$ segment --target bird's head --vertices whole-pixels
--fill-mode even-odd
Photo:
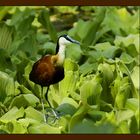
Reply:
[[[81,43],[71,38],[70,36],[66,35],[62,35],[58,38],[58,42],[60,46],[62,45],[66,45],[72,43],[79,44]]]
[[[80,42],[77,41],[73,39],[69,36],[65,34],[63,35],[61,35],[58,39],[57,43],[56,54],[58,52],[60,47],[63,46],[65,46],[71,43],[74,43],[80,45]]]

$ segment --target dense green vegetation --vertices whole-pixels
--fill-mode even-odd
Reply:
[[[50,134],[51,133],[65,134],[70,133],[98,133],[137,134],[140,132],[139,125],[139,88],[139,58],[140,54],[139,43],[140,36],[139,7],[96,7],[88,6],[80,7],[76,6],[70,7],[61,6],[59,7],[0,7],[0,133],[6,133],[10,134],[17,133],[27,134],[40,133]],[[65,70],[65,78],[59,83],[50,87],[49,94],[49,99],[54,108],[61,113],[61,118],[54,123],[51,122],[53,118],[49,117],[47,125],[44,121],[40,99],[41,90],[40,86],[35,84],[29,80],[29,74],[34,62],[44,55],[49,54],[54,54],[58,36],[64,33],[81,42],[81,46],[73,44],[68,46],[66,52],[66,59],[64,64]],[[45,102],[46,113],[49,112],[48,104]],[[44,87],[44,95],[46,89]]]

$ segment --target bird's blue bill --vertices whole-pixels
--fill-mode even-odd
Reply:
[[[80,45],[80,42],[76,40],[73,39],[67,35],[67,38],[70,42]]]

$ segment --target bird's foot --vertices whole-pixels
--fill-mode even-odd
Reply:
[[[48,110],[47,108],[46,121],[48,124],[54,124],[58,119],[59,121],[60,116],[59,112],[53,109],[54,108],[49,108]]]

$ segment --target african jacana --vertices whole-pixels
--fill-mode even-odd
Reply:
[[[48,87],[45,96],[46,99],[51,109],[52,107],[48,99],[48,94],[49,86],[53,84],[55,84],[62,80],[64,77],[64,69],[63,65],[65,57],[65,51],[67,44],[72,43],[81,44],[78,41],[74,40],[67,35],[62,35],[58,38],[57,43],[56,50],[56,54],[54,55],[48,55],[44,56],[36,62],[34,64],[32,70],[29,75],[29,79],[35,83],[41,85],[42,89],[42,93],[43,91],[43,87],[46,86]],[[54,113],[56,117],[58,117],[57,116],[54,110],[53,111]]]

